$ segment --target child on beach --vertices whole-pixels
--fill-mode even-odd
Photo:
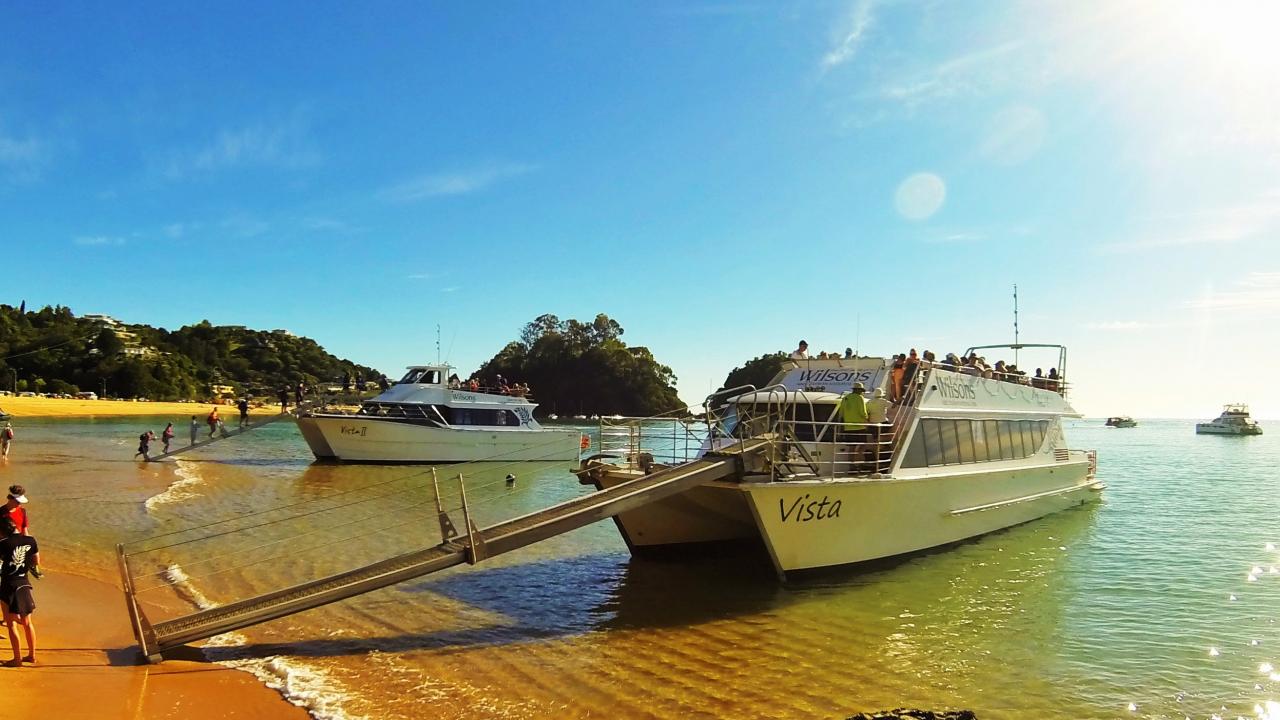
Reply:
[[[28,502],[24,486],[16,484],[8,488],[7,500],[3,506],[5,516],[10,518],[20,533],[29,534],[29,521],[27,513],[23,506]]]
[[[36,540],[29,536],[19,533],[12,520],[6,516],[0,518],[0,574],[0,605],[3,609],[4,619],[13,653],[13,658],[3,664],[8,667],[20,667],[24,662],[35,664],[35,630],[31,615],[35,608],[31,585],[27,574],[39,579],[39,552]],[[23,626],[29,654],[21,656],[19,640],[15,625]]]
[[[175,434],[172,421],[166,427],[162,433],[163,446],[163,450],[166,454],[170,452],[170,446]]]

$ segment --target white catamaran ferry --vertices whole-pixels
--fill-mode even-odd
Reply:
[[[410,366],[406,375],[382,394],[363,402],[354,415],[322,410],[301,413],[296,423],[317,459],[372,463],[443,463],[481,461],[531,461],[578,460],[581,436],[579,430],[542,428],[532,416],[536,404],[526,397],[506,395],[487,389],[476,391],[450,388],[444,379],[451,368],[447,365]]]
[[[1263,435],[1263,429],[1256,421],[1251,418],[1248,406],[1240,403],[1233,403],[1225,406],[1220,416],[1213,421],[1196,424],[1196,434],[1245,435]]]
[[[972,347],[965,356],[977,350],[1057,348],[1061,374],[1050,381],[1014,375],[986,379],[971,369],[922,362],[906,382],[894,380],[891,363],[882,358],[787,360],[768,387],[726,390],[708,399],[709,437],[685,459],[672,441],[641,443],[634,443],[619,464],[597,455],[582,462],[580,481],[604,489],[688,459],[711,458],[735,446],[743,449],[742,471],[616,516],[617,525],[633,554],[730,540],[762,543],[779,574],[873,560],[945,545],[1025,522],[1098,498],[1104,485],[1095,479],[1096,454],[1067,446],[1062,419],[1082,417],[1066,400],[1065,349],[1058,345],[1024,345]],[[865,386],[868,399],[881,392],[895,399],[884,422],[852,434],[844,430],[839,401],[857,382]],[[754,463],[746,456],[748,444],[764,459]]]

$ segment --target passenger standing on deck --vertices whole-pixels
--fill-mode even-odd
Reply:
[[[199,423],[196,415],[191,416],[189,431],[190,431],[190,444],[194,445],[197,441],[199,429]]]
[[[215,406],[208,415],[206,421],[209,427],[209,437],[213,439],[219,422],[218,410]]]
[[[852,387],[850,392],[842,396],[840,402],[840,410],[843,423],[842,428],[844,436],[844,441],[852,445],[853,463],[852,470],[862,463],[865,445],[869,438],[867,427],[869,415],[866,401],[864,397],[865,387],[862,382],[855,382]]]
[[[6,517],[0,517],[0,576],[0,599],[13,655],[12,659],[3,664],[8,667],[20,667],[23,662],[35,663],[35,631],[31,614],[36,610],[28,574],[40,578],[38,546],[35,539],[19,532],[12,521]],[[26,657],[21,655],[19,641],[15,625],[23,626],[28,649]]]
[[[28,502],[24,486],[15,484],[8,488],[7,500],[4,505],[5,513],[2,517],[8,517],[15,525],[20,533],[29,534],[29,520],[27,512],[23,506]]]
[[[149,430],[139,435],[139,445],[138,450],[135,454],[135,459],[138,455],[142,455],[145,461],[150,461],[149,452],[149,445],[150,441],[155,439],[155,434]]]
[[[876,472],[885,472],[888,464],[887,449],[881,443],[882,439],[887,437],[888,412],[891,405],[883,389],[877,388],[873,393],[873,399],[866,402],[869,424],[869,437],[875,459]]]
[[[342,388],[344,394],[348,394],[351,390],[351,375],[347,372],[344,371],[342,381]]]
[[[902,384],[898,397],[901,398],[905,397],[910,386],[915,377],[919,367],[919,358],[915,348],[911,348],[907,356],[904,361]]]
[[[167,454],[170,450],[170,445],[175,435],[172,422],[169,422],[163,431],[161,437],[163,441],[163,452]]]
[[[807,350],[809,344],[804,340],[800,340],[797,349],[792,352],[789,357],[794,360],[804,360],[809,358]]]
[[[890,392],[895,403],[900,399],[905,375],[905,356],[900,354],[894,356],[892,365],[890,371]]]
[[[11,443],[14,437],[14,431],[10,422],[6,422],[4,427],[0,432],[0,457],[6,457],[9,453]]]
[[[249,424],[249,405],[247,397],[245,397],[238,400],[237,407],[239,411],[239,427],[243,428]]]

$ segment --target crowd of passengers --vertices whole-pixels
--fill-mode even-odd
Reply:
[[[923,368],[936,367],[972,376],[998,380],[1059,392],[1062,388],[1062,380],[1056,368],[1050,368],[1047,375],[1038,367],[1030,377],[1015,365],[1001,360],[991,365],[975,352],[964,358],[949,352],[941,362],[932,351],[926,350],[920,355],[913,347],[909,353],[894,355],[891,366],[889,387],[891,400],[896,403],[902,399],[919,369]],[[835,352],[821,352],[813,359],[857,359],[852,348],[846,348],[843,356]],[[807,342],[802,340],[789,357],[794,360],[810,359]]]
[[[494,392],[498,394],[516,397],[528,397],[532,394],[528,383],[510,382],[499,373],[489,386],[484,384],[474,375],[465,381],[461,380],[457,374],[451,374],[448,380],[448,388],[456,390],[467,390],[473,392]]]

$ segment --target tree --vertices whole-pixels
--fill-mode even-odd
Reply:
[[[748,361],[741,367],[736,367],[730,371],[720,389],[722,390],[749,385],[759,388],[767,386],[781,368],[781,363],[787,356],[783,351],[777,352],[761,356]]]
[[[624,332],[621,325],[602,313],[588,324],[571,318],[562,322],[553,314],[543,314],[523,327],[519,341],[510,342],[492,358],[481,366],[473,376],[488,384],[499,374],[512,381],[530,383],[541,413],[556,412],[585,414],[651,416],[683,407],[674,388],[675,378],[669,367],[660,364],[645,347],[628,348],[619,338]]]

